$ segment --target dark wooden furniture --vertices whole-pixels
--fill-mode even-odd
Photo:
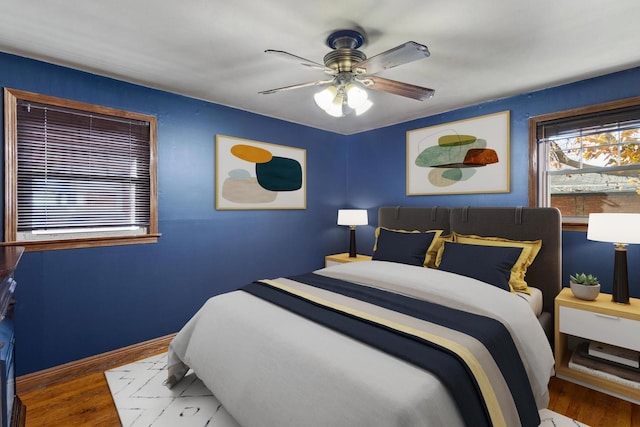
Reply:
[[[0,247],[0,417],[0,426],[4,427],[17,426],[25,426],[26,408],[16,394],[14,334],[14,327],[13,310],[14,304],[13,293],[17,284],[13,275],[24,249],[20,247]]]

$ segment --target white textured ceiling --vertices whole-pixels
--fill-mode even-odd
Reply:
[[[343,134],[351,134],[488,101],[592,77],[640,65],[639,0],[481,0],[426,1],[422,0],[326,0],[322,1],[278,0],[0,0],[0,50],[200,99]],[[411,40],[428,46],[432,57],[381,72],[379,76],[436,89],[436,96],[424,102],[371,90],[375,106],[362,116],[330,117],[314,105],[312,95],[319,89],[311,87],[263,96],[259,91],[326,78],[324,73],[264,53],[265,49],[283,50],[319,63],[330,49],[325,43],[327,36],[336,29],[363,29],[368,39],[361,49],[369,57]]]

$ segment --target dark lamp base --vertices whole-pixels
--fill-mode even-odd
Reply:
[[[351,226],[350,229],[350,238],[349,257],[351,258],[355,258],[356,256],[356,241],[355,230],[355,226]]]
[[[628,283],[627,260],[627,251],[625,246],[619,245],[615,249],[614,270],[614,274],[612,290],[612,301],[616,303],[625,304],[629,304],[629,290]]]

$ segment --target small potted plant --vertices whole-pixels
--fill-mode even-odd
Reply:
[[[598,278],[590,274],[581,273],[570,275],[570,287],[575,297],[585,300],[595,300],[599,294],[600,290],[600,284]]]

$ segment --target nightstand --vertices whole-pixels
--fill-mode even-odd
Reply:
[[[640,299],[630,298],[630,304],[619,304],[612,302],[610,294],[601,293],[596,300],[592,301],[581,300],[573,296],[570,289],[565,286],[555,299],[555,368],[557,377],[583,385],[632,402],[640,405],[640,389],[613,380],[606,376],[569,368],[569,363],[576,345],[580,342],[593,340],[640,352]]]
[[[329,255],[325,257],[325,267],[342,263],[345,263],[361,261],[371,261],[372,257],[370,256],[357,254],[356,257],[349,257],[349,253],[342,253],[338,254]]]

